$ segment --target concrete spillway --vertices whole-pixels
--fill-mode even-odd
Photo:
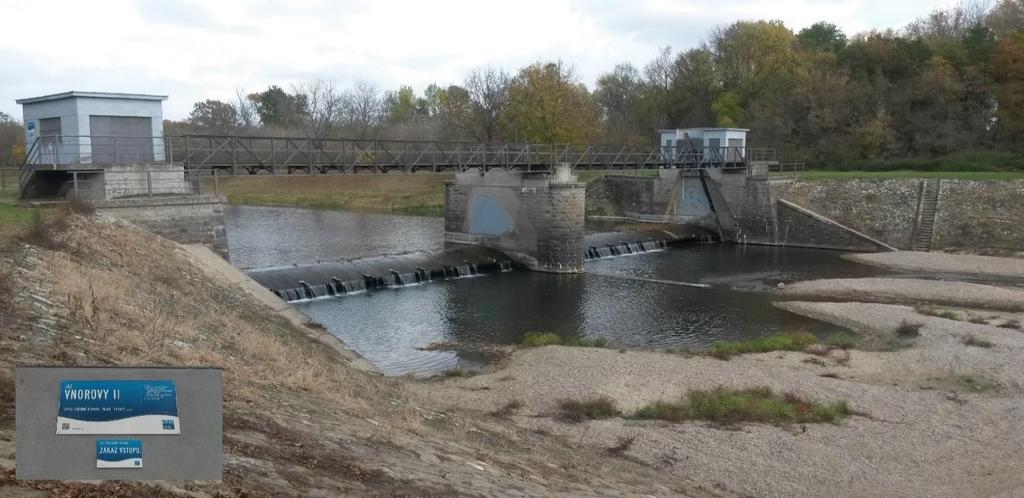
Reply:
[[[512,269],[510,259],[501,252],[486,247],[469,247],[454,250],[438,252],[417,252],[400,255],[370,257],[345,262],[253,270],[246,273],[253,279],[287,301],[348,294],[374,289],[405,286],[441,279],[465,277],[485,273],[498,272]]]
[[[341,296],[376,289],[401,287],[439,280],[466,277],[512,270],[513,260],[500,250],[477,246],[434,252],[416,252],[399,255],[370,257],[341,262],[251,270],[247,272],[251,278],[287,301],[295,301],[330,296]],[[666,231],[649,230],[644,231],[608,232],[589,234],[584,238],[585,259],[590,260],[640,254],[667,249],[671,242],[685,238]],[[684,239],[692,240],[696,237],[692,233]]]

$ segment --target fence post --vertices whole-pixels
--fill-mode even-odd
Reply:
[[[151,172],[147,170],[146,174],[147,186],[147,195],[151,198],[153,194],[152,187],[152,183]]]
[[[79,191],[78,172],[76,171],[72,171],[73,179],[73,193],[76,200],[79,196]]]
[[[217,170],[213,169],[212,171],[213,175],[213,180],[214,194],[215,196],[219,195],[218,182]]]

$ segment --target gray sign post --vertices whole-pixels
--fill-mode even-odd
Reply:
[[[222,475],[222,369],[216,368],[16,367],[16,478],[21,479],[78,480],[220,480]],[[61,383],[69,381],[106,381],[114,383],[124,381],[167,381],[175,386],[178,433],[163,434],[120,432],[114,435],[102,434],[102,427],[87,434],[61,433],[58,423],[58,406],[62,399]],[[100,467],[97,460],[101,447],[106,451],[118,451],[122,447],[141,448],[141,466]],[[89,396],[108,396],[100,390],[80,390],[78,396],[86,395],[85,403],[100,404]],[[151,392],[148,396],[153,397],[162,393]]]

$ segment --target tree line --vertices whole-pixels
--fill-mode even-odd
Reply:
[[[795,32],[779,21],[740,21],[712,30],[701,45],[678,52],[664,47],[643,68],[625,62],[600,75],[591,91],[570,64],[559,61],[541,61],[509,73],[500,68],[484,67],[471,70],[460,84],[430,85],[420,94],[407,85],[387,92],[368,81],[345,88],[330,80],[306,81],[286,89],[276,85],[258,92],[237,91],[233,101],[209,100],[197,102],[186,120],[165,122],[165,134],[199,133],[304,136],[318,138],[377,138],[503,142],[655,144],[658,129],[706,126],[750,128],[748,145],[779,148],[781,157],[818,166],[891,158],[936,156],[970,150],[1014,152],[1024,147],[1024,0],[1003,0],[993,6],[973,2],[935,11],[898,30],[874,30],[849,36],[832,23],[820,22]]]

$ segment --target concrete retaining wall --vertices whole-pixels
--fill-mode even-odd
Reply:
[[[228,247],[223,210],[223,199],[215,196],[180,196],[181,197],[134,198],[100,201],[96,203],[97,209],[107,214],[130,222],[156,234],[182,244],[202,244],[208,246],[223,257],[228,259]]]

